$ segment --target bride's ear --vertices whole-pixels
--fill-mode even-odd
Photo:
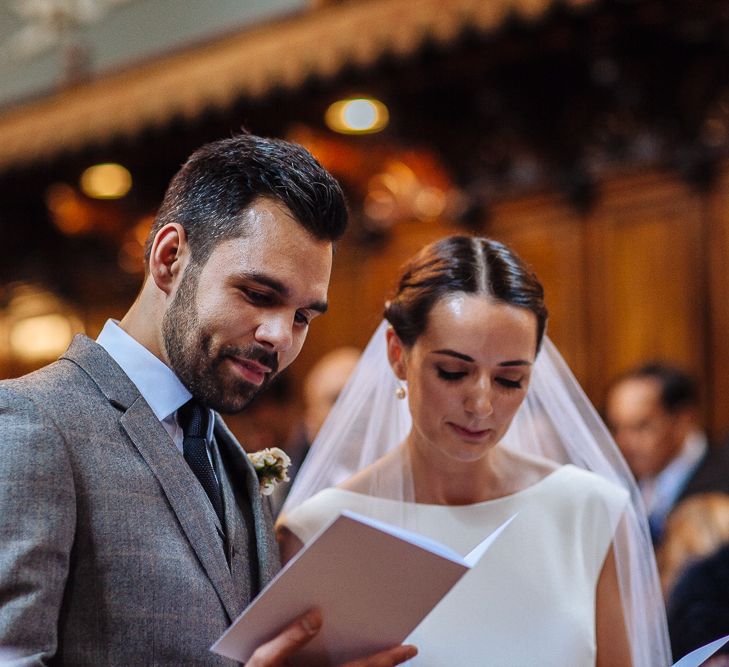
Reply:
[[[397,378],[403,381],[407,379],[406,351],[402,342],[393,329],[389,327],[386,332],[388,360]]]

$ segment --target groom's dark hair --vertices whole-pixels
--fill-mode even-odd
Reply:
[[[198,265],[203,264],[217,244],[225,240],[245,236],[248,230],[242,222],[242,213],[259,198],[269,198],[280,203],[290,211],[297,222],[319,240],[335,241],[341,238],[346,228],[348,216],[344,195],[338,182],[303,146],[276,138],[264,138],[249,134],[240,135],[206,144],[193,153],[171,181],[146,243],[145,261],[148,265],[153,239],[161,227],[172,222],[180,224],[185,230],[193,262]]]

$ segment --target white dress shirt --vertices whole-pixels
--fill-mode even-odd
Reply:
[[[143,397],[166,430],[179,451],[183,453],[183,431],[177,420],[177,410],[193,397],[171,369],[119,326],[118,322],[110,319],[106,323],[96,340],[111,356],[136,386]],[[208,456],[211,456],[209,444],[212,440],[214,422],[212,411],[208,411],[208,429],[207,434]]]

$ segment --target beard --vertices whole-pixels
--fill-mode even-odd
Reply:
[[[254,397],[266,388],[276,375],[278,367],[278,357],[263,346],[255,343],[247,346],[224,345],[217,350],[213,349],[211,332],[201,325],[197,307],[197,290],[199,271],[192,263],[186,269],[172,303],[163,316],[162,333],[166,354],[172,369],[196,400],[208,407],[223,414],[234,414],[244,409]],[[237,376],[225,368],[230,357],[254,360],[271,369],[261,384],[256,385]]]

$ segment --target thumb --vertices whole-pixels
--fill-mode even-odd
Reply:
[[[317,634],[322,625],[322,616],[319,610],[313,608],[301,616],[284,629],[273,639],[257,648],[247,663],[245,667],[280,667],[286,664],[286,660],[297,652]]]

